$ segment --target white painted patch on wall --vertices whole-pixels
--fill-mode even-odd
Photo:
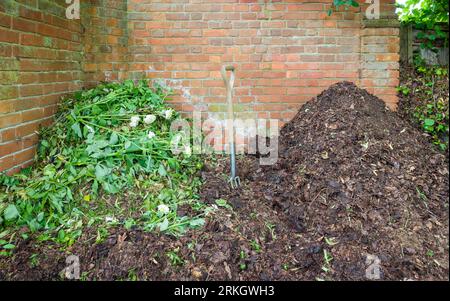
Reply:
[[[112,76],[112,72],[110,71],[104,71],[104,77],[106,82],[112,81],[111,80]]]

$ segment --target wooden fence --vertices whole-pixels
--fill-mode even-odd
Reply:
[[[421,45],[422,41],[418,38],[418,34],[425,31],[421,29],[416,28],[412,25],[402,25],[400,32],[400,61],[405,62],[412,63],[414,55],[418,54],[429,64],[434,65],[449,66],[449,50],[448,45],[445,45],[442,40],[436,40],[434,45],[437,49],[437,52],[427,48],[422,48]],[[447,33],[447,38],[449,29],[447,24],[441,27],[443,31]]]

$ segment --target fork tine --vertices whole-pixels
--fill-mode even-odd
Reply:
[[[232,189],[235,189],[239,187],[241,183],[239,177],[230,177],[229,181],[227,182],[229,182]]]

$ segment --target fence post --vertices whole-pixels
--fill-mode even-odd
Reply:
[[[400,57],[402,62],[412,63],[413,59],[413,33],[412,26],[411,24],[405,25],[402,24],[400,30]]]

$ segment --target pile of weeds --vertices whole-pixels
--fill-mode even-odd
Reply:
[[[139,227],[148,231],[155,230],[174,235],[181,235],[188,229],[203,225],[204,208],[197,200],[200,181],[197,175],[202,166],[201,160],[187,149],[177,155],[172,153],[171,144],[177,134],[170,132],[170,123],[178,117],[178,113],[166,105],[165,101],[171,92],[160,87],[150,88],[146,80],[135,84],[132,80],[122,83],[104,83],[92,89],[76,93],[73,97],[63,100],[54,125],[42,129],[36,164],[13,176],[0,175],[0,252],[7,253],[14,248],[14,242],[19,232],[24,239],[30,234],[38,232],[40,241],[51,239],[70,246],[81,234],[83,227],[95,225],[98,229],[98,241],[107,236],[109,226],[122,225],[128,228]],[[178,214],[180,207],[186,207],[183,214]]]

